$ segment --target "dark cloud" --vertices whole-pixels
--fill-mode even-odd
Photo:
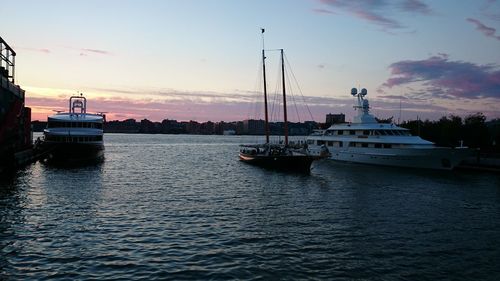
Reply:
[[[319,2],[336,10],[342,10],[356,17],[371,23],[382,27],[386,29],[399,29],[404,27],[401,23],[393,19],[387,15],[396,10],[411,13],[424,14],[426,15],[431,13],[429,6],[420,0],[404,0],[396,1],[374,0],[359,0],[355,1],[349,0],[318,0]],[[335,13],[334,11],[322,9],[316,9],[315,12],[330,13]]]
[[[484,34],[485,36],[490,37],[495,39],[500,40],[500,36],[498,35],[496,35],[496,29],[485,25],[481,22],[478,20],[471,18],[467,18],[467,22],[468,21],[472,23],[476,26],[476,30],[477,30]]]
[[[390,88],[397,86],[403,86],[412,83],[419,83],[424,87],[427,93],[436,98],[445,99],[457,98],[474,99],[489,97],[491,98],[500,99],[500,66],[491,64],[489,65],[480,65],[468,62],[458,61],[450,61],[447,56],[434,56],[424,60],[407,60],[394,63],[390,65],[390,68],[392,76],[383,84],[383,87]]]
[[[415,12],[423,14],[430,14],[431,10],[428,6],[428,5],[419,0],[407,0],[402,2],[401,5],[401,9],[408,12]]]

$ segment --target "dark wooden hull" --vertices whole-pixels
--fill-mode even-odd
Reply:
[[[313,161],[319,159],[318,157],[309,155],[278,155],[274,156],[264,155],[256,155],[248,154],[240,152],[239,156],[241,161],[249,164],[258,166],[270,169],[284,171],[303,172],[307,173],[310,172],[311,165]]]

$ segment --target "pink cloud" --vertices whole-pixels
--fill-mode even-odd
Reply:
[[[457,98],[468,99],[489,98],[500,99],[500,65],[480,65],[468,62],[458,61],[450,61],[447,55],[443,56],[436,56],[423,60],[407,60],[394,63],[390,65],[391,73],[392,76],[382,86],[388,88],[406,85],[412,83],[418,83],[425,87],[427,91],[437,98]]]
[[[39,52],[47,54],[51,53],[51,51],[49,49],[45,48],[38,48],[22,47],[15,47],[15,49],[26,50],[28,51]]]
[[[104,55],[111,55],[111,53],[107,51],[104,50],[94,49],[93,49],[84,48],[80,50],[84,52],[88,52]]]

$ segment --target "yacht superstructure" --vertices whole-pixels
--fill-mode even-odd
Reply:
[[[398,126],[394,124],[380,123],[369,112],[369,102],[365,97],[368,91],[364,88],[358,93],[357,89],[353,88],[350,93],[357,98],[357,105],[353,107],[358,112],[351,123],[335,124],[325,130],[317,131],[308,137],[307,142],[311,151],[319,152],[321,147],[327,147],[331,154],[329,158],[333,160],[369,164],[406,167],[451,170],[466,158],[472,155],[472,151],[467,148],[458,148],[438,147],[433,143],[411,134],[409,130]]]

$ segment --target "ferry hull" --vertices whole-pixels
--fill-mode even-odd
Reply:
[[[330,148],[331,155],[328,159],[336,161],[348,162],[375,165],[400,167],[429,169],[446,170],[452,170],[457,166],[465,159],[473,155],[473,151],[469,149],[435,148],[429,149],[390,149],[390,151],[373,150],[360,148],[342,149],[336,149]]]
[[[52,164],[59,164],[63,165],[66,164],[70,165],[75,164],[81,164],[100,161],[104,158],[104,145],[101,143],[58,143],[55,142],[51,143],[43,143],[43,149],[45,152],[45,162]]]

